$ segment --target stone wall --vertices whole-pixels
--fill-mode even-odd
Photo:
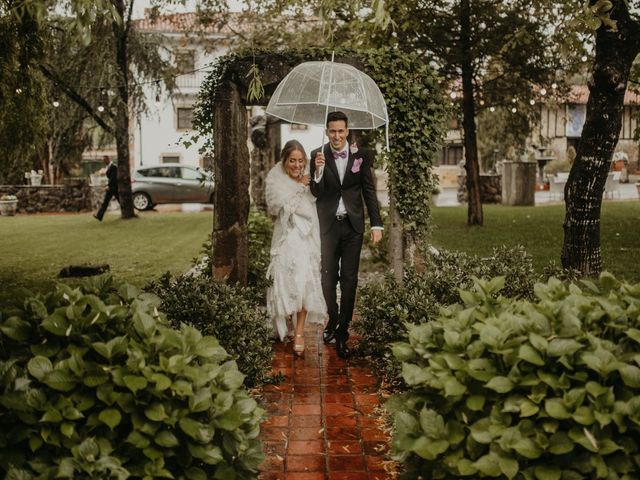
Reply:
[[[15,195],[18,199],[18,213],[70,212],[87,212],[95,209],[95,202],[101,200],[105,187],[91,187],[85,179],[70,179],[61,185],[42,185],[38,186],[22,185],[0,185],[0,196],[6,194]]]
[[[480,184],[480,196],[482,204],[500,204],[502,201],[501,175],[497,174],[480,174],[479,182]],[[468,198],[466,183],[466,175],[458,175],[458,189],[457,198],[460,203],[466,203]]]

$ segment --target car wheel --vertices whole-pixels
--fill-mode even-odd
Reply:
[[[134,207],[138,210],[147,210],[152,208],[152,204],[149,195],[142,192],[138,192],[133,195],[133,203]]]

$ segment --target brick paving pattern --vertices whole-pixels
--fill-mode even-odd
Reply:
[[[305,354],[301,357],[295,357],[292,351],[292,343],[276,343],[273,373],[281,372],[286,378],[282,383],[264,387],[261,403],[271,417],[263,423],[261,436],[264,442],[266,459],[261,468],[260,480],[375,480],[392,479],[393,464],[387,457],[388,435],[381,427],[379,412],[382,399],[378,392],[378,380],[362,359],[343,360],[336,356],[334,345],[325,346],[322,341],[322,328],[314,325],[306,327],[305,336]]]

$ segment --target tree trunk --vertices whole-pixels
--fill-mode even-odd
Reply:
[[[117,156],[119,201],[122,219],[136,218],[132,200],[130,168],[129,129],[129,84],[130,78],[129,61],[127,41],[127,17],[123,0],[114,0],[114,4],[122,20],[122,24],[113,21],[113,29],[116,40],[116,59],[119,70],[120,84],[118,88],[119,99],[116,103],[115,124],[115,133]]]
[[[465,156],[466,183],[468,195],[468,212],[467,225],[483,225],[483,214],[480,194],[479,177],[479,165],[477,153],[473,77],[473,67],[471,51],[470,0],[461,0],[460,11],[461,57],[462,83],[463,96],[462,101],[463,123]]]
[[[220,87],[214,109],[214,134],[215,155],[214,168],[215,188],[213,242],[213,277],[218,280],[246,285],[248,264],[248,233],[247,222],[249,210],[249,153],[247,145],[247,114],[237,85],[232,82],[228,82]]]
[[[404,274],[404,240],[402,222],[398,211],[395,204],[395,199],[392,191],[389,191],[389,220],[390,224],[389,241],[389,259],[395,280],[399,283],[402,283]]]
[[[586,276],[597,276],[602,270],[600,238],[600,222],[602,197],[614,150],[618,141],[622,121],[624,97],[632,63],[639,50],[640,25],[630,20],[623,0],[618,0],[610,16],[618,22],[618,31],[612,32],[603,27],[599,28],[596,34],[596,56],[592,71],[592,80],[589,84],[590,94],[587,106],[586,119],[576,157],[565,188],[566,210],[564,224],[564,240],[561,257],[563,268],[577,270]]]

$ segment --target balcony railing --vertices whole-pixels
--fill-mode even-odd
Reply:
[[[195,72],[182,75],[176,77],[176,84],[178,88],[188,88],[199,89],[201,84],[204,80],[206,73],[202,71]]]

